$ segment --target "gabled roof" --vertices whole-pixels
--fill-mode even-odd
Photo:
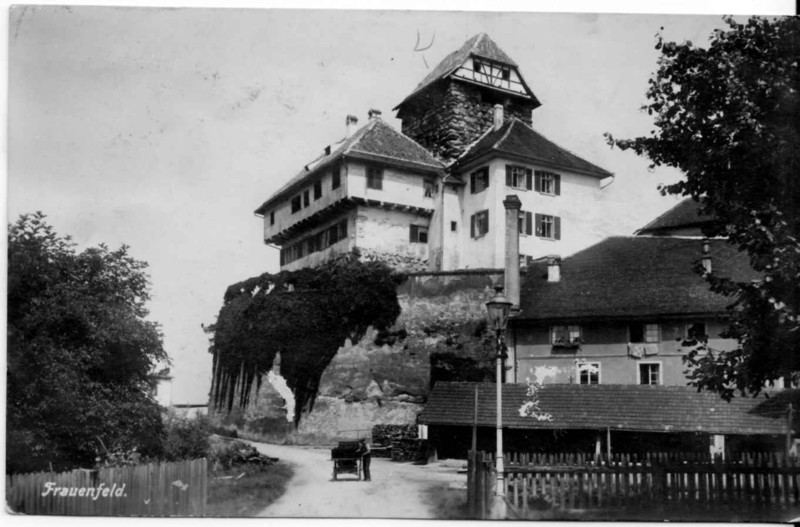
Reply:
[[[585,160],[552,142],[523,122],[516,118],[506,120],[499,130],[490,129],[481,137],[466,149],[462,155],[452,164],[453,169],[465,165],[487,154],[505,154],[556,168],[565,169],[601,178],[613,176],[610,172]]]
[[[512,429],[604,429],[645,432],[702,432],[716,434],[781,434],[786,432],[785,410],[789,402],[800,402],[800,390],[787,390],[770,393],[769,399],[763,394],[756,398],[736,397],[729,402],[722,400],[719,395],[684,386],[545,384],[537,391],[540,414],[550,414],[550,420],[540,420],[520,415],[519,409],[528,400],[526,384],[503,384],[502,389],[502,417],[504,427]],[[434,386],[425,407],[419,416],[420,424],[472,426],[474,412],[475,388],[478,390],[478,426],[496,426],[496,383],[438,382]]]
[[[437,81],[445,78],[456,71],[466,60],[472,56],[483,58],[516,68],[517,64],[485,33],[479,33],[467,40],[462,47],[446,56],[417,86],[412,93],[393,109],[395,110]],[[522,78],[521,72],[517,69],[520,79],[537,107],[541,104]]]
[[[361,128],[354,132],[351,137],[342,139],[330,147],[330,153],[322,155],[309,163],[276,192],[254,212],[261,215],[268,207],[295,191],[313,176],[346,156],[358,158],[435,173],[444,169],[444,165],[434,157],[423,147],[410,138],[398,132],[379,118],[374,118]]]
[[[733,299],[711,292],[708,283],[692,269],[701,258],[702,249],[701,240],[693,238],[657,237],[609,237],[608,238],[562,260],[559,282],[547,282],[547,263],[543,261],[534,262],[528,269],[521,287],[521,312],[517,319],[530,321],[658,317],[723,314]],[[749,265],[749,258],[725,240],[712,238],[709,242],[713,272],[738,281],[748,281],[759,277]]]
[[[637,231],[636,234],[664,234],[674,230],[694,227],[698,227],[714,222],[713,218],[700,213],[701,204],[691,198],[687,198],[674,207],[670,209]]]

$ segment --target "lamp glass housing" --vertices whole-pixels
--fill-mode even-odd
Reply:
[[[495,295],[490,301],[486,303],[488,315],[488,320],[491,327],[496,331],[504,331],[506,328],[512,303],[503,294],[503,287],[497,285]]]

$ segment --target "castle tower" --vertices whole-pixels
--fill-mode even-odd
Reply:
[[[515,62],[507,55],[483,32],[471,38],[458,50],[445,57],[395,109],[402,122],[402,132],[426,148],[443,163],[449,163],[459,156],[467,146],[492,126],[494,105],[502,104],[506,118],[515,117],[530,125],[532,111],[541,104],[523,78]]]

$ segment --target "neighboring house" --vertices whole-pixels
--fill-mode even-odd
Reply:
[[[688,385],[683,358],[689,350],[703,340],[711,350],[733,349],[737,342],[720,337],[726,326],[726,309],[733,299],[711,292],[698,267],[741,282],[759,278],[749,265],[748,257],[725,239],[703,239],[699,226],[709,220],[698,215],[698,204],[686,200],[638,231],[638,236],[613,236],[562,260],[555,255],[529,265],[520,289],[520,313],[510,321],[507,333],[508,355],[503,416],[507,428],[516,429],[510,440],[513,449],[532,441],[539,448],[596,450],[609,448],[609,440],[618,450],[632,452],[656,448],[725,450],[726,442],[734,451],[755,444],[767,449],[786,443],[779,435],[788,433],[787,409],[800,392],[790,391],[778,398],[778,392],[772,391],[771,403],[764,399],[736,398],[730,405],[715,394],[701,393]],[[493,387],[474,383],[436,383],[419,423],[430,426],[429,436],[438,446],[458,444],[463,450],[473,418],[475,390],[479,392],[478,426],[493,426]],[[525,382],[541,383],[536,392],[538,419],[520,414],[523,405],[532,399]],[[564,432],[560,444],[540,434],[553,428]]]
[[[612,237],[562,260],[554,256],[529,267],[520,292],[520,314],[511,322],[513,373],[512,380],[523,382],[535,372],[538,382],[590,384],[633,384],[686,385],[682,358],[691,347],[706,339],[709,348],[717,350],[730,349],[736,345],[735,340],[724,339],[719,335],[726,328],[725,312],[732,299],[712,292],[703,277],[695,271],[695,266],[704,262],[719,275],[744,282],[758,277],[750,267],[746,256],[723,239],[634,236],[630,237]],[[703,246],[709,247],[704,257]]]
[[[702,237],[701,229],[715,221],[711,217],[700,214],[700,204],[692,199],[687,198],[674,207],[670,209],[645,226],[635,232],[638,236],[669,236]]]
[[[442,60],[396,108],[402,135],[380,120],[380,112],[370,110],[370,122],[344,140],[325,149],[325,154],[312,162],[255,211],[264,221],[264,241],[281,247],[281,269],[315,266],[354,248],[404,269],[439,271],[457,269],[496,268],[504,266],[503,199],[508,193],[518,194],[523,204],[520,216],[522,257],[535,258],[554,252],[568,254],[586,246],[594,237],[591,209],[612,174],[553,143],[531,128],[532,111],[541,105],[515,64],[486,34],[478,34]],[[349,115],[347,125],[354,128],[357,120]]]

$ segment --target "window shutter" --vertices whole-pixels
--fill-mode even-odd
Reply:
[[[534,190],[540,192],[541,192],[542,188],[541,181],[541,175],[540,171],[536,171],[535,174],[535,179]]]
[[[486,168],[484,168],[482,172],[482,176],[484,180],[484,188],[488,188],[489,186],[489,170],[487,166]]]
[[[535,224],[536,232],[535,230],[536,235],[541,236],[542,234],[542,215],[537,213],[536,215],[535,213]]]
[[[506,186],[510,187],[514,186],[512,184],[512,169],[511,165],[507,165],[505,166],[506,170]]]
[[[526,189],[529,190],[533,190],[532,177],[532,169],[526,169]]]
[[[471,226],[470,227],[471,237],[475,238],[476,232],[475,234],[476,215],[473,214],[470,218],[470,222]]]
[[[531,212],[526,212],[525,214],[526,226],[526,234],[531,235],[533,231],[532,223],[533,221],[533,216]]]
[[[561,238],[561,222],[560,217],[555,216],[557,217],[554,217],[554,235],[556,240],[560,240]]]
[[[560,174],[554,174],[554,189],[555,195],[560,195],[560,181],[561,177]]]
[[[476,194],[476,175],[477,174],[473,173],[470,176],[470,189],[472,194]]]
[[[410,225],[410,242],[416,242],[418,238],[418,226],[414,225]]]

